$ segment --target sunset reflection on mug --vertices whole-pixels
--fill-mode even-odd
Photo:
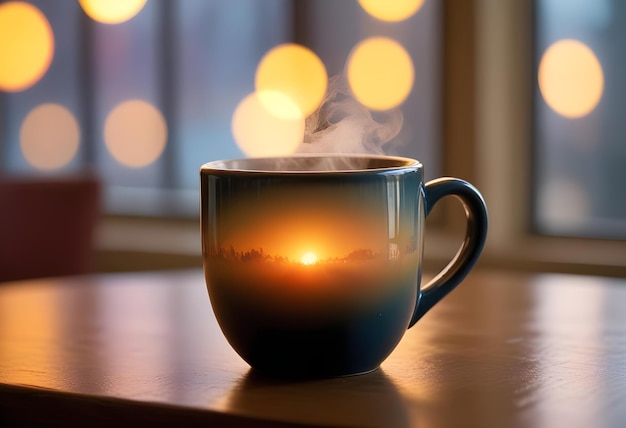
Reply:
[[[372,190],[365,192],[346,192],[345,186],[328,186],[321,182],[302,187],[286,183],[280,186],[252,186],[239,189],[239,184],[233,184],[241,193],[241,197],[231,199],[228,203],[215,206],[216,233],[204,246],[213,282],[228,282],[228,292],[239,298],[244,295],[257,302],[269,294],[273,297],[266,303],[268,312],[298,308],[296,317],[321,316],[342,308],[367,306],[372,299],[393,293],[394,286],[381,287],[380,284],[412,284],[416,275],[415,269],[420,246],[416,240],[413,207],[407,207],[402,214],[398,213],[398,228],[390,234],[388,205],[371,203],[376,199]],[[377,188],[381,197],[386,197],[387,185]],[[358,291],[360,299],[353,298]]]
[[[300,260],[303,265],[313,265],[317,263],[318,259],[316,254],[312,252],[307,252],[302,256],[301,260]]]

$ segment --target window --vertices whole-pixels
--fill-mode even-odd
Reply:
[[[574,147],[563,147],[562,137],[572,134],[572,127],[587,134],[592,141],[595,125],[585,126],[589,121],[578,122],[555,117],[540,97],[538,85],[538,61],[545,47],[554,41],[541,32],[547,21],[533,21],[542,18],[541,8],[549,2],[522,2],[491,0],[480,0],[476,3],[476,146],[476,169],[475,182],[486,198],[490,211],[490,236],[484,259],[500,266],[619,275],[626,275],[626,242],[619,240],[619,229],[614,229],[612,234],[592,235],[591,221],[573,228],[574,223],[547,222],[546,203],[538,195],[550,192],[547,173],[552,174],[564,172],[565,157],[575,151]],[[594,186],[599,172],[592,167],[577,172],[580,177],[586,175],[587,184]],[[566,7],[560,1],[556,10],[561,11],[564,17],[572,12],[573,4],[594,4],[607,2],[567,2]],[[560,121],[559,136],[553,140],[555,128],[547,132],[546,119],[540,115],[552,115],[551,121]],[[581,167],[576,158],[570,164]],[[560,209],[565,211],[571,208],[564,204]],[[556,168],[549,162],[558,162]]]
[[[2,116],[0,166],[2,172],[28,174],[60,174],[94,169],[105,183],[105,207],[108,214],[197,218],[198,171],[201,164],[211,160],[240,157],[246,154],[236,143],[231,127],[234,114],[240,102],[255,89],[255,71],[262,57],[274,47],[291,41],[306,45],[322,60],[329,76],[342,74],[351,50],[360,42],[374,36],[380,36],[396,42],[412,58],[415,79],[408,97],[401,107],[405,122],[388,153],[417,157],[428,166],[429,176],[440,174],[440,147],[437,143],[440,128],[439,59],[439,3],[426,1],[415,15],[403,21],[384,23],[366,13],[357,1],[247,0],[181,0],[175,2],[164,0],[129,1],[127,5],[140,4],[130,19],[117,23],[104,23],[84,12],[77,0],[54,1],[33,0],[23,2],[39,9],[48,21],[53,33],[54,52],[50,67],[40,80],[26,90],[0,92],[0,101]],[[77,146],[62,164],[37,164],[23,148],[24,124],[41,129],[58,128],[63,124],[46,110],[39,112],[39,122],[24,120],[42,105],[57,107],[72,122]],[[34,146],[52,138],[49,134],[42,138],[36,135]]]
[[[262,2],[247,0],[237,2],[192,0],[175,1],[149,0],[129,20],[118,23],[103,23],[89,17],[75,0],[50,1],[36,0],[20,3],[34,6],[43,13],[52,28],[54,52],[50,67],[40,80],[25,90],[0,92],[0,103],[2,115],[0,166],[4,173],[39,174],[60,174],[94,169],[105,183],[105,207],[109,214],[156,216],[195,216],[197,209],[197,185],[199,164],[212,159],[242,156],[230,134],[230,117],[237,102],[254,87],[254,69],[261,56],[272,47],[291,39],[291,9],[289,0],[270,0]],[[41,111],[39,121],[24,121],[38,107],[51,104],[60,107],[75,120],[79,135],[76,152],[61,164],[38,163],[25,153],[23,135],[25,124],[63,134],[58,120]],[[36,136],[35,146],[44,144],[42,136]],[[107,132],[116,138],[105,139]],[[44,140],[51,141],[49,133]]]
[[[85,14],[77,1],[30,0],[46,17],[54,34],[54,58],[41,79],[32,87],[14,92],[0,89],[0,173],[53,174],[95,169],[106,183],[106,212],[124,217],[107,218],[101,233],[102,248],[197,254],[197,178],[199,165],[209,160],[244,156],[230,128],[234,113],[243,99],[255,90],[255,71],[261,60],[273,47],[292,41],[308,47],[321,59],[329,76],[342,73],[353,49],[366,39],[379,36],[397,42],[410,56],[415,72],[413,86],[401,106],[405,124],[386,153],[416,157],[425,163],[427,178],[451,174],[474,182],[485,196],[490,212],[490,234],[482,263],[508,267],[602,273],[626,275],[626,207],[624,157],[626,151],[619,125],[622,94],[620,46],[625,8],[617,0],[538,0],[534,2],[491,0],[443,1],[425,0],[415,15],[394,23],[373,18],[357,1],[315,0],[177,0],[149,0],[131,20],[117,24],[101,24]],[[538,78],[540,63],[547,50],[561,39],[574,39],[587,46],[601,67],[603,88],[598,103],[577,119],[559,113],[546,98]],[[37,125],[33,111],[40,105],[54,104],[54,123],[68,123],[61,139],[78,142],[67,147],[58,167],[40,166],[24,152],[21,140],[27,117]],[[165,129],[164,144],[147,159],[134,159],[131,154],[116,154],[106,141],[107,121],[116,117],[127,118],[136,113],[150,124],[139,128]],[[437,232],[427,234],[427,254],[444,261],[458,246],[458,231],[447,210]],[[49,121],[49,112],[37,113]],[[187,224],[171,220],[192,219]],[[164,137],[149,135],[152,142]],[[160,216],[168,221],[148,220]]]
[[[626,239],[626,142],[623,124],[623,114],[626,97],[626,82],[624,78],[626,67],[623,46],[626,36],[626,4],[616,0],[586,1],[541,0],[536,2],[534,58],[538,68],[538,87],[533,102],[535,127],[536,177],[535,225],[538,232],[550,235],[578,236]]]

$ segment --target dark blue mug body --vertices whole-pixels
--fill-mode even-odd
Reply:
[[[479,192],[466,181],[445,177],[424,184],[422,164],[412,159],[386,156],[323,155],[280,158],[258,158],[210,162],[201,168],[201,219],[204,272],[211,304],[222,331],[233,348],[254,369],[272,376],[304,378],[342,376],[373,371],[393,351],[407,329],[462,280],[476,262],[486,239],[487,215],[485,204]],[[446,195],[456,195],[465,206],[468,222],[466,238],[456,258],[427,286],[420,288],[425,218],[434,204]]]

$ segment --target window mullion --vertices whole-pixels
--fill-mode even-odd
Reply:
[[[80,112],[77,112],[81,126],[81,146],[83,166],[87,169],[96,169],[96,151],[95,143],[100,140],[96,138],[95,129],[95,84],[94,43],[94,30],[93,32],[94,21],[81,11],[78,12],[80,17],[79,36],[80,44],[79,59],[78,63],[79,67],[79,82]]]
[[[163,1],[158,3],[159,7],[158,14],[158,24],[160,28],[157,42],[161,49],[158,56],[160,73],[158,77],[159,86],[160,108],[167,126],[167,143],[161,156],[163,160],[163,171],[161,177],[161,185],[167,190],[176,188],[176,172],[177,158],[174,146],[177,137],[176,102],[176,69],[175,46],[177,41],[176,24],[178,2]]]

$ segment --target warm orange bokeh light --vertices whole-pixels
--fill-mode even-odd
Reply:
[[[300,262],[304,265],[312,265],[317,263],[318,259],[317,255],[315,253],[311,252],[307,252],[301,257]]]
[[[262,58],[256,70],[255,85],[257,93],[263,94],[267,92],[280,92],[291,98],[299,108],[302,116],[306,117],[317,109],[323,98],[328,84],[328,77],[324,64],[314,52],[303,46],[295,44],[283,44],[272,49]],[[266,107],[275,115],[283,118],[281,110],[275,111],[271,103],[267,103]],[[260,99],[266,104],[265,98]]]
[[[147,0],[79,0],[80,5],[89,17],[96,21],[108,24],[118,24],[129,20],[139,13],[146,3]]]
[[[281,120],[290,120],[295,121],[305,119],[300,108],[294,101],[292,98],[282,92],[266,90],[256,91],[256,95],[261,103],[263,108],[270,114]]]
[[[304,139],[304,118],[298,114],[299,110],[290,98],[279,92],[265,95],[266,100],[271,99],[275,108],[282,112],[284,117],[278,117],[268,111],[259,94],[255,92],[244,98],[236,108],[232,121],[232,132],[235,140],[240,149],[248,156],[278,156],[292,154]]]
[[[407,19],[416,13],[420,9],[423,4],[424,0],[395,0],[391,1],[387,0],[358,0],[359,3],[366,12],[375,18],[385,21],[389,21],[393,22],[400,21]]]
[[[569,118],[578,118],[590,113],[598,104],[603,93],[604,81],[602,66],[593,51],[587,45],[575,40],[565,39],[555,43],[548,48],[541,59],[538,72],[538,81],[541,94],[548,105],[557,113]]]
[[[382,37],[374,37],[362,41],[354,48],[349,57],[347,65],[347,73],[350,86],[356,99],[368,108],[375,110],[388,110],[401,104],[408,96],[413,86],[414,78],[414,68],[411,58],[404,48],[397,42],[391,39]]]
[[[0,91],[15,92],[27,89],[39,81],[47,71],[52,61],[54,50],[54,36],[49,22],[40,10],[32,4],[15,1],[0,4]]]
[[[275,191],[264,187],[259,195],[234,202],[228,209],[222,212],[223,220],[220,226],[223,238],[220,245],[227,250],[231,245],[237,251],[263,250],[265,255],[286,257],[292,263],[302,264],[303,254],[314,253],[318,263],[331,259],[344,258],[358,249],[370,250],[374,253],[385,252],[388,245],[387,228],[378,226],[386,219],[385,211],[372,210],[371,200],[367,197],[359,198],[346,198],[346,193],[340,188],[331,188],[323,186],[296,186],[286,185],[277,187]]]
[[[127,166],[137,168],[147,166],[156,160],[164,150],[167,140],[167,125],[162,115],[156,107],[149,103],[141,100],[130,100],[119,104],[111,111],[106,120],[104,134],[106,145],[113,157],[119,162]]]
[[[78,122],[69,110],[58,104],[49,103],[39,105],[29,112],[22,123],[20,131],[20,147],[27,162],[34,167],[43,170],[51,170],[58,169],[68,164],[73,158],[78,150],[80,139],[80,132]]]

